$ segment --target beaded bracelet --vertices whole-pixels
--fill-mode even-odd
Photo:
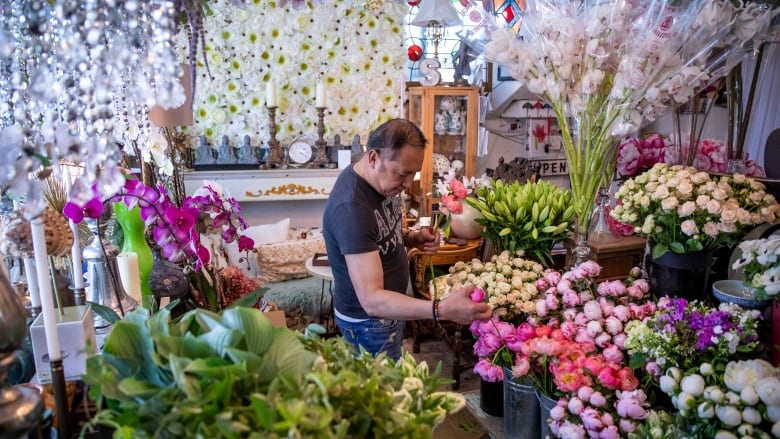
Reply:
[[[434,298],[432,304],[432,316],[435,323],[438,324],[439,322],[439,307],[440,299],[436,298]]]

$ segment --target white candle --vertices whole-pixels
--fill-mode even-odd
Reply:
[[[142,301],[142,297],[140,279],[140,272],[137,253],[133,252],[123,252],[117,255],[117,265],[122,285],[125,291],[133,298],[140,303]]]
[[[73,278],[73,288],[80,289],[84,288],[84,284],[82,266],[82,255],[80,245],[79,226],[69,219],[69,223],[73,236],[73,243],[71,251],[72,272]]]
[[[69,224],[73,237],[73,243],[71,251],[71,257],[73,281],[74,288],[79,289],[84,288],[84,284],[82,268],[82,256],[81,252],[79,230],[78,225],[69,219]],[[71,174],[68,167],[66,167],[63,173],[64,181],[66,190],[66,194],[69,194],[73,182],[71,179]]]
[[[57,320],[54,308],[54,303],[53,296],[49,274],[49,264],[46,246],[44,227],[43,221],[39,216],[31,221],[31,230],[37,273],[38,284],[40,292],[41,308],[41,312],[43,316],[44,326],[48,351],[50,361],[58,360],[62,358],[57,330]]]
[[[325,85],[321,82],[316,83],[316,108],[325,108],[327,103],[326,100]]]
[[[270,80],[266,85],[266,107],[277,107],[277,97],[276,86],[274,81]]]
[[[34,259],[27,257],[23,259],[24,267],[28,283],[28,289],[30,297],[31,305],[34,308],[40,308],[41,304],[38,286],[37,273]]]

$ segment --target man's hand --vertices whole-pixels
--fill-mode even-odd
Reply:
[[[441,242],[440,235],[440,231],[437,230],[434,234],[428,227],[423,227],[413,235],[415,247],[419,249],[423,254],[432,255],[438,251]]]
[[[460,288],[454,291],[439,303],[439,315],[441,320],[447,320],[462,324],[469,324],[476,320],[486,320],[491,318],[492,314],[492,309],[486,302],[474,302],[470,297],[471,292],[475,289],[473,285],[469,285]]]

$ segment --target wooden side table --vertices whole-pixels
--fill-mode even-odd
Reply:
[[[617,280],[625,279],[634,266],[641,266],[646,246],[646,240],[637,236],[627,236],[617,240],[600,242],[596,241],[587,243],[591,249],[590,258],[599,264],[602,268],[598,281]],[[567,260],[567,266],[569,265],[571,254],[571,249],[574,244],[572,241],[566,241],[566,247],[568,251]]]

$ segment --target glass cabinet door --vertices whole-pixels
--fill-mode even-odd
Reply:
[[[419,181],[420,191],[420,211],[422,216],[430,216],[435,209],[438,199],[435,193],[435,183],[450,171],[459,177],[464,176],[471,177],[475,175],[478,125],[479,88],[475,87],[411,87],[409,91],[408,119],[420,126],[428,142]]]

